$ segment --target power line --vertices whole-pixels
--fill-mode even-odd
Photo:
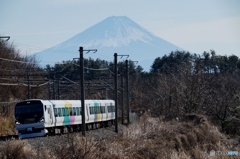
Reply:
[[[12,62],[22,63],[33,64],[37,64],[39,63],[29,62],[25,62],[21,61],[13,60],[2,58],[0,58],[2,60]]]
[[[69,81],[74,84],[79,85],[79,84],[69,79],[64,76],[60,76],[63,78]]]
[[[22,86],[27,86],[36,87],[40,87],[45,85],[49,83],[47,82],[44,83],[36,85],[30,85],[23,83],[0,83],[0,85],[9,86],[19,86],[17,85]]]
[[[19,100],[14,100],[16,101],[8,102],[0,102],[0,104],[9,104],[19,102]]]
[[[39,51],[48,49],[50,48],[36,46],[28,45],[26,44],[16,43],[12,45],[17,46],[23,46],[25,48]],[[52,49],[47,51],[51,53],[59,52],[57,53],[62,54],[70,54],[68,53],[72,54],[75,54],[75,51],[66,49],[66,50],[61,49],[51,48]],[[106,57],[110,59],[111,59],[111,56],[108,56],[100,54],[95,54],[93,55],[95,58],[101,57],[105,57],[106,59]],[[94,56],[99,56],[97,57]]]

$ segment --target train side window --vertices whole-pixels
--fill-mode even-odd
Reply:
[[[67,108],[64,108],[65,112],[65,116],[68,116],[68,112]]]
[[[69,114],[69,116],[72,116],[73,114],[72,108],[68,108],[69,112],[68,110]]]
[[[70,114],[68,112],[68,108],[65,108],[65,116],[68,116]]]
[[[57,113],[60,118],[62,115],[61,108],[57,108],[58,112],[57,110]]]
[[[56,118],[58,116],[57,109],[58,108],[54,108],[54,114]]]
[[[113,112],[115,112],[115,106],[112,106]]]
[[[107,106],[109,114],[111,112],[115,112],[115,106]]]
[[[72,107],[68,108],[69,110],[69,116],[72,116],[73,114]]]
[[[67,116],[66,109],[67,108],[62,108],[62,110],[63,116]]]
[[[91,114],[93,114],[93,107],[89,107],[90,113]]]
[[[106,113],[105,108],[105,106],[101,106],[102,113]]]
[[[97,114],[97,107],[95,105],[94,110],[94,114]]]
[[[69,108],[65,108],[65,115],[68,116],[69,116],[69,112],[70,112]]]
[[[76,109],[77,108],[73,107],[73,115],[76,116]]]
[[[98,114],[101,114],[101,106],[99,106],[98,109]]]
[[[76,109],[77,114],[76,112],[77,116],[80,116],[80,110],[79,112],[80,108],[78,106]]]
[[[72,116],[73,114],[73,110],[71,106],[69,109],[69,115]]]
[[[92,107],[90,107],[90,114],[94,114],[94,108]]]
[[[64,112],[63,116],[67,116],[67,109],[65,108],[64,107],[64,111],[63,114]]]
[[[82,114],[82,108],[80,106],[79,110],[81,116]]]
[[[69,108],[65,108],[65,115],[68,116],[69,116],[69,111],[70,113]]]

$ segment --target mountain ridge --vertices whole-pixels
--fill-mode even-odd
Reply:
[[[57,62],[67,61],[77,57],[78,56],[77,52],[80,46],[84,47],[84,49],[96,49],[99,51],[95,54],[87,54],[83,56],[86,58],[104,58],[109,60],[113,60],[113,54],[116,53],[122,54],[126,54],[130,55],[130,59],[135,61],[139,61],[139,63],[145,70],[149,69],[155,58],[160,57],[171,52],[171,51],[184,50],[177,46],[176,46],[165,40],[161,38],[156,36],[149,31],[125,16],[111,16],[90,27],[82,32],[63,42],[57,45],[43,51],[36,53],[36,57],[45,62],[49,61],[51,65]],[[51,59],[49,58],[49,54],[51,55]]]

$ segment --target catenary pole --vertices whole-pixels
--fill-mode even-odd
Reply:
[[[115,132],[118,133],[118,73],[117,68],[118,70],[117,65],[117,56],[122,56],[120,57],[127,56],[128,59],[129,55],[119,55],[116,53],[114,53],[114,75],[115,91]]]
[[[128,60],[126,60],[126,89],[127,103],[127,121],[128,125],[130,122],[129,119],[130,121],[129,114],[129,108],[130,110],[129,105],[129,73],[128,64]]]
[[[29,71],[27,69],[27,75],[28,89],[28,98],[29,100],[31,95],[30,94],[30,82]]]
[[[85,136],[86,127],[85,120],[85,94],[84,90],[85,92],[84,79],[84,61],[83,52],[86,51],[87,51],[88,54],[91,51],[95,52],[93,53],[97,52],[97,49],[93,49],[83,50],[83,47],[81,47],[79,48],[80,58],[80,81],[81,85],[80,83],[81,91],[81,109],[82,113],[81,111],[82,119],[82,135]]]
[[[118,133],[118,86],[117,79],[118,81],[117,70],[117,55],[118,57],[117,53],[114,53],[114,75],[115,91],[115,132]]]
[[[121,77],[121,81],[122,95],[122,124],[124,124],[124,90],[123,81],[124,83],[123,78],[123,71],[122,69]]]
[[[80,53],[80,80],[81,86],[80,84],[81,90],[81,107],[82,123],[82,135],[85,136],[86,127],[85,122],[85,96],[84,92],[85,94],[84,89],[84,64],[83,51],[83,47],[80,47],[79,51]]]

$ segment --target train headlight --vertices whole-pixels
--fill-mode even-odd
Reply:
[[[43,117],[40,121],[40,122],[44,122],[45,121]]]

